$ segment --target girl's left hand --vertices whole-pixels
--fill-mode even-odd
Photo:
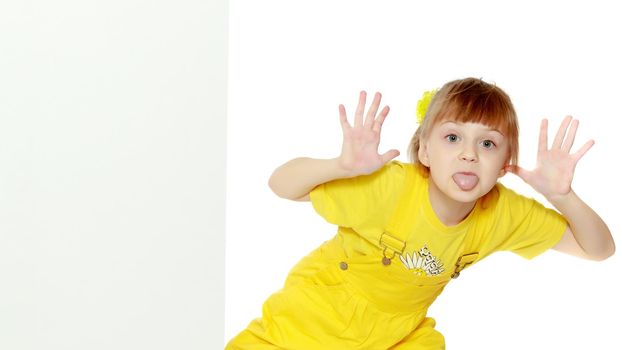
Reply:
[[[573,120],[571,116],[567,116],[563,121],[557,133],[553,143],[549,150],[547,137],[548,129],[548,121],[544,118],[541,124],[536,169],[529,171],[515,165],[506,165],[505,170],[516,174],[537,191],[543,195],[550,201],[568,194],[571,190],[571,185],[573,178],[576,165],[581,158],[594,144],[594,140],[587,141],[575,154],[570,154],[578,126],[578,120]]]

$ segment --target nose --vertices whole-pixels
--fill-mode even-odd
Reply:
[[[477,162],[478,158],[476,153],[472,147],[465,146],[461,153],[460,154],[459,158],[464,161],[471,162]]]

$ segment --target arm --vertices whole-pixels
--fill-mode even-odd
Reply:
[[[269,187],[280,197],[299,201],[309,200],[308,193],[317,185],[336,179],[349,177],[349,173],[339,165],[339,158],[329,159],[296,158],[276,168],[269,180]]]
[[[537,191],[544,195],[550,203],[556,207],[568,222],[568,227],[559,243],[554,248],[555,250],[592,260],[603,260],[615,253],[615,245],[608,227],[598,215],[572,191],[571,185],[576,165],[581,157],[590,149],[594,142],[590,140],[574,154],[569,154],[571,149],[578,126],[578,121],[574,120],[571,125],[572,117],[566,117],[559,129],[550,150],[548,146],[547,135],[548,124],[547,120],[543,120],[541,126],[536,168],[531,172],[517,166],[506,166],[506,169],[516,174]],[[569,125],[571,129],[566,136]]]
[[[568,194],[560,197],[548,199],[564,216],[567,220],[569,225],[560,241],[553,249],[573,255],[593,260],[603,260],[611,256],[615,251],[615,245],[609,229],[602,219],[585,203],[571,190]]]
[[[377,113],[381,98],[380,92],[376,94],[364,121],[363,116],[365,105],[366,93],[362,91],[359,97],[359,101],[355,115],[354,126],[349,125],[344,106],[339,104],[340,119],[343,132],[343,142],[341,155],[333,159],[296,158],[278,167],[271,176],[268,183],[273,192],[280,197],[294,200],[303,201],[309,199],[308,193],[318,185],[336,179],[353,177],[372,173],[400,154],[394,149],[387,152],[382,155],[378,154],[378,147],[380,140],[381,126],[389,111],[389,107],[385,106],[378,115]]]

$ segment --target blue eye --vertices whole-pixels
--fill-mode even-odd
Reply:
[[[482,143],[482,144],[484,147],[485,148],[490,149],[496,146],[493,141],[489,140],[484,140]]]
[[[457,142],[458,140],[458,136],[454,134],[450,134],[445,137],[448,141],[454,143],[452,142]]]

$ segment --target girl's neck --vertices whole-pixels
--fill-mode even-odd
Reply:
[[[476,202],[467,203],[456,201],[446,195],[435,185],[433,180],[429,178],[428,194],[430,203],[434,212],[439,220],[446,226],[454,226],[460,223],[468,216],[475,206]]]

